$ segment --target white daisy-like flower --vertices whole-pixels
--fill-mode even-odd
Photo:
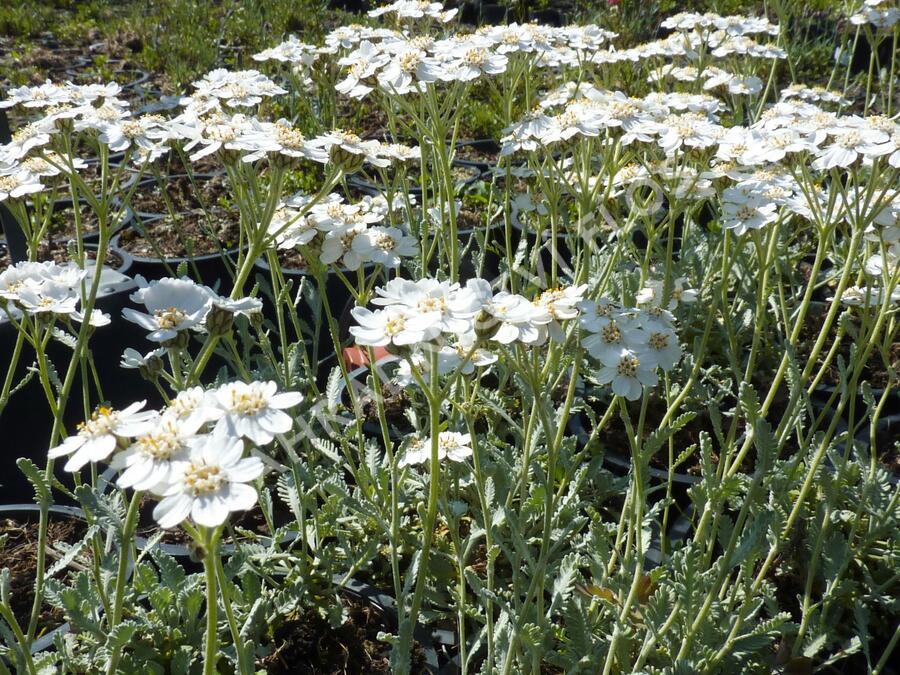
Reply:
[[[64,467],[66,471],[74,472],[79,470],[89,462],[98,462],[107,459],[117,448],[121,440],[148,432],[156,425],[158,414],[154,411],[141,411],[146,402],[140,400],[120,411],[106,407],[100,407],[91,418],[80,425],[77,433],[67,438],[60,444],[48,452],[48,457],[53,459],[67,455],[72,455]]]
[[[463,462],[474,453],[471,447],[471,435],[449,431],[438,433],[438,457],[440,461],[447,460],[454,462]],[[399,463],[400,468],[411,465],[430,462],[432,441],[430,437],[421,440],[415,439],[410,443]]]
[[[645,350],[640,353],[647,366],[660,368],[666,372],[671,371],[681,358],[682,349],[674,329],[669,327],[649,332]]]
[[[123,309],[123,317],[149,331],[147,338],[156,342],[163,342],[175,338],[181,331],[200,327],[210,308],[211,301],[217,296],[208,288],[185,277],[180,279],[166,278],[147,283],[141,276],[135,278],[141,288],[130,296],[132,300],[146,306],[148,313],[142,313],[130,308]]]
[[[614,317],[604,323],[598,332],[587,336],[582,339],[582,345],[592,357],[602,362],[615,358],[623,349],[640,350],[644,348],[648,337],[642,328],[634,310],[628,311],[623,310],[616,313]]]
[[[153,364],[155,360],[160,359],[166,354],[165,348],[158,348],[151,351],[146,354],[142,354],[138,351],[130,347],[125,349],[121,358],[120,367],[128,369],[135,369],[146,368]]]
[[[598,381],[603,384],[610,384],[614,394],[621,396],[629,400],[636,400],[642,395],[644,386],[652,387],[658,383],[658,377],[653,369],[654,365],[644,354],[627,348],[623,348],[615,352],[606,353],[600,360],[602,365],[597,375]]]
[[[530,345],[541,344],[546,338],[546,326],[550,321],[550,317],[546,310],[539,309],[530,301],[522,296],[501,291],[483,304],[483,314],[479,315],[476,326],[479,331],[494,331],[490,339],[501,344],[507,345],[517,341]]]
[[[768,199],[763,195],[739,187],[727,188],[722,195],[722,226],[726,229],[733,230],[737,235],[741,235],[751,229],[760,229],[777,219],[778,215],[776,202]]]
[[[363,346],[386,346],[392,344],[398,346],[412,345],[434,337],[433,331],[427,331],[428,326],[424,326],[416,322],[415,318],[410,318],[406,310],[400,307],[391,306],[374,311],[364,307],[354,307],[350,313],[358,325],[350,327],[349,331],[354,337],[357,344]]]
[[[397,227],[372,227],[353,239],[351,248],[364,259],[384,266],[388,268],[395,268],[399,266],[402,257],[410,257],[418,254],[418,244],[415,238],[405,234]]]
[[[25,286],[17,293],[17,305],[27,313],[32,315],[51,314],[59,316],[73,316],[77,313],[80,300],[80,295],[78,291],[70,286],[49,281],[37,286]]]
[[[225,384],[210,392],[207,401],[209,418],[217,420],[216,429],[237,437],[244,437],[261,446],[271,442],[277,434],[287,433],[292,428],[293,420],[284,410],[302,403],[303,397],[299,392],[277,392],[277,384],[272,381],[262,382],[258,381],[246,382],[237,381]]]
[[[194,419],[182,420],[173,411],[165,411],[151,430],[136,437],[133,443],[127,448],[114,456],[110,467],[121,471],[117,481],[119,487],[143,491],[149,490],[158,493],[168,488],[171,483],[171,475],[173,462],[186,459],[189,449],[189,443],[194,437],[202,424],[201,420]]]
[[[192,443],[186,460],[172,462],[169,477],[170,484],[162,491],[163,497],[154,509],[153,515],[159,526],[166,529],[174,527],[189,517],[195,524],[205,527],[217,527],[225,522],[231,512],[247,510],[255,505],[258,497],[257,490],[249,484],[260,476],[264,468],[262,462],[256,457],[243,458],[244,442],[221,433],[213,433],[198,438]]]
[[[0,174],[0,203],[9,199],[19,199],[27,195],[43,191],[45,187],[40,181],[39,177],[24,170],[4,174]]]
[[[165,414],[171,414],[187,426],[199,428],[207,422],[218,419],[218,414],[209,402],[210,393],[205,390],[200,386],[195,386],[178,392],[177,396],[170,400],[165,410]]]

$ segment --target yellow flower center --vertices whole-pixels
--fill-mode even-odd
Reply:
[[[185,486],[192,496],[198,497],[210,494],[216,492],[222,488],[226,481],[225,477],[218,466],[202,464],[197,464],[192,462],[185,472],[184,481]]]

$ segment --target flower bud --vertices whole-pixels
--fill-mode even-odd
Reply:
[[[179,331],[175,338],[162,342],[162,346],[171,350],[183,350],[188,346],[190,337],[187,331]]]
[[[482,309],[475,318],[475,333],[479,342],[483,342],[489,340],[496,334],[500,327],[500,321],[495,317]]]
[[[342,171],[347,174],[357,173],[361,170],[364,163],[364,155],[350,152],[337,145],[331,147],[330,156],[330,161]]]
[[[160,357],[155,355],[152,355],[147,358],[145,363],[139,367],[139,374],[145,379],[149,381],[155,381],[164,368],[164,363]]]
[[[216,304],[212,304],[205,321],[207,329],[210,335],[221,337],[228,334],[232,329],[234,316],[232,312]]]

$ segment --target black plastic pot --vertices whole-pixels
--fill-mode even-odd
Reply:
[[[679,472],[672,473],[668,471],[651,466],[647,468],[649,478],[659,484],[666,484],[670,478],[675,485],[687,488],[701,481],[701,477]],[[632,469],[632,460],[630,456],[616,453],[614,448],[608,446],[604,448],[603,463],[616,475],[628,475]],[[585,416],[579,413],[569,417],[568,430],[576,437],[578,445],[582,448],[588,442],[590,434],[585,425]]]
[[[464,162],[483,167],[484,171],[489,171],[497,165],[501,148],[499,142],[493,139],[487,138],[483,139],[466,140],[457,142],[456,146],[457,152],[469,148],[492,156],[492,158],[471,159],[463,157],[459,157],[454,161]]]
[[[479,7],[478,18],[479,25],[502,25],[508,23],[507,18],[507,14],[508,10],[504,5],[494,4],[481,3]]]
[[[206,171],[189,174],[185,173],[181,169],[176,173],[170,174],[163,172],[164,180],[169,181],[176,181],[182,179],[188,179],[194,182],[199,183],[221,177],[226,173],[224,168],[220,171]],[[135,210],[136,216],[143,219],[158,219],[169,215],[165,202],[161,199],[159,204],[160,210],[149,211]],[[137,188],[152,187],[159,185],[155,175],[150,173],[145,173],[141,177]]]
[[[129,256],[132,261],[131,272],[135,277],[139,274],[149,281],[175,276],[179,267],[183,262],[187,267],[187,275],[197,281],[217,289],[219,293],[227,293],[233,284],[233,273],[238,254],[238,249],[229,249],[224,251],[191,257],[153,258],[131,254],[123,247],[120,235],[115,235],[111,241],[111,248],[118,253]],[[132,226],[136,230],[141,228],[137,219]],[[144,223],[152,221],[149,219],[142,219]]]
[[[122,214],[111,228],[111,232],[117,233],[132,226],[134,222],[135,218],[134,212],[127,206],[123,207],[115,206],[116,211]],[[99,231],[83,232],[81,238],[83,243],[88,244],[95,245],[99,243]],[[66,210],[72,210],[72,201],[68,199],[54,201],[54,212]],[[55,237],[54,241],[64,242],[72,240],[61,237]],[[79,206],[83,208],[87,206],[87,202],[79,199]]]
[[[39,519],[40,507],[32,503],[16,503],[12,504],[0,504],[0,518],[21,521],[35,522]],[[32,655],[37,654],[53,646],[57,636],[63,636],[70,631],[70,624],[66,622],[42,635],[33,641],[29,649]],[[60,520],[64,519],[86,521],[84,513],[79,507],[52,505],[47,508],[50,514]],[[8,666],[15,666],[5,656],[3,659]]]
[[[510,213],[510,223],[519,236],[513,240],[513,245],[516,249],[524,236],[528,244],[530,251],[539,246],[539,250],[536,257],[530,253],[524,263],[529,267],[521,272],[526,275],[546,276],[552,268],[555,256],[557,270],[564,276],[569,276],[573,275],[572,264],[573,253],[570,247],[568,237],[565,233],[559,232],[556,236],[556,253],[554,257],[550,230],[545,230],[540,233],[534,231],[521,222],[518,210],[512,209]]]
[[[121,319],[121,311],[135,287],[134,282],[123,273],[129,271],[130,260],[127,254],[120,254],[123,261],[121,271],[104,268],[98,293],[96,307],[112,317],[114,324],[96,329],[90,343],[98,376],[104,387],[104,398],[115,406],[126,405],[156,393],[133,371],[122,370],[119,363],[125,347],[141,344],[144,339],[139,330]],[[32,498],[31,488],[16,466],[17,457],[27,457],[40,467],[45,465],[53,419],[40,382],[36,375],[11,396],[6,407],[0,414],[0,436],[3,440],[3,450],[0,454],[0,482],[4,501],[22,501]],[[80,401],[83,376],[79,371],[72,386],[72,395],[64,417],[66,428],[72,430],[85,417]],[[17,338],[16,329],[1,315],[0,320],[0,353],[12,354]],[[51,340],[47,347],[49,359],[61,369],[67,367],[71,356],[70,348]],[[13,382],[17,383],[27,376],[34,360],[32,348],[25,343]],[[58,475],[63,478],[62,462],[57,462]],[[61,378],[65,376],[65,371],[58,373]]]
[[[399,616],[394,598],[365,583],[353,578],[345,581],[343,575],[335,574],[332,579],[333,583],[340,587],[343,591],[368,603],[380,610],[392,629],[396,629],[399,624]],[[423,649],[425,658],[425,665],[429,673],[436,675],[443,672],[435,645],[448,646],[454,644],[455,640],[452,633],[437,629],[431,629],[418,622],[413,631],[413,637]]]
[[[380,359],[375,363],[376,376],[383,384],[389,382],[399,360],[397,356],[388,356]],[[358,400],[360,395],[364,393],[367,386],[367,379],[371,369],[367,364],[349,372],[348,377],[352,383]],[[383,438],[379,422],[374,421],[363,422],[363,432],[367,437],[382,441]],[[356,416],[362,413],[353,413],[353,406],[349,395],[346,390],[346,383],[342,380],[338,386],[340,399],[345,408],[351,412],[347,414]],[[396,444],[408,436],[406,431],[391,427],[389,431],[389,437]],[[337,427],[335,431],[341,431]]]
[[[835,392],[837,388],[833,385],[827,384],[820,384],[812,393],[811,398],[814,405],[824,407]],[[895,388],[888,395],[888,399],[885,405],[882,415],[886,417],[900,414],[900,389]],[[861,388],[856,391],[856,414],[858,419],[865,414],[866,409],[866,405]],[[884,394],[884,388],[872,388],[872,395],[876,403],[879,401]],[[835,396],[834,405],[840,400],[840,392]]]
[[[354,305],[353,296],[337,274],[329,270],[325,283],[325,290],[331,310],[340,330],[339,339],[343,347],[351,343],[348,329],[350,322],[350,311]],[[315,358],[322,365],[335,364],[333,342],[328,328],[324,306],[320,306],[318,317],[309,317],[309,311],[300,312],[310,325],[319,324],[319,339],[311,358]],[[320,293],[316,279],[305,269],[282,268],[281,272],[285,281],[293,281],[292,296],[296,297],[297,290],[301,283],[310,284]],[[262,274],[267,284],[271,284],[271,269],[267,258],[263,256],[256,260],[257,271]],[[267,298],[263,311],[265,318],[274,323],[278,320],[273,300]],[[374,269],[372,265],[364,267],[365,275],[370,275]],[[344,274],[352,281],[355,277],[355,273],[344,270]],[[326,379],[331,366],[327,366],[323,374]],[[309,336],[311,346],[312,336]]]

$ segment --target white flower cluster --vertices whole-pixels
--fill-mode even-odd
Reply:
[[[389,94],[403,95],[424,90],[425,85],[444,82],[469,82],[485,76],[496,76],[506,71],[511,57],[517,54],[533,59],[536,65],[543,67],[575,66],[615,35],[594,25],[555,28],[530,24],[511,24],[483,29],[472,35],[460,34],[441,40],[424,37],[410,37],[392,32],[346,29],[339,42],[340,46],[354,47],[338,59],[338,64],[345,68],[345,78],[335,87],[339,92],[352,98],[363,98],[377,88]],[[401,0],[392,6],[373,11],[377,13],[392,12],[424,13],[437,18],[448,15],[440,12],[438,3],[409,2]]]
[[[900,8],[893,6],[889,6],[888,0],[865,0],[861,8],[856,12],[850,16],[850,22],[855,25],[864,25],[869,24],[878,29],[886,30],[891,28],[900,22]]]
[[[662,27],[676,30],[670,36],[623,50],[608,49],[595,51],[589,58],[595,63],[602,64],[627,62],[638,63],[649,59],[682,57],[694,61],[698,60],[701,53],[716,58],[723,58],[734,55],[768,59],[786,59],[786,52],[773,44],[760,44],[750,35],[766,35],[777,36],[780,30],[778,25],[772,24],[765,17],[733,16],[723,17],[715,14],[679,13],[663,21]]]
[[[0,312],[16,320],[24,314],[31,317],[64,318],[80,322],[84,320],[84,313],[78,310],[83,301],[82,284],[89,274],[72,262],[61,264],[53,262],[25,262],[9,266],[0,273]],[[109,324],[109,316],[95,309],[89,319],[92,326],[101,326]]]
[[[610,385],[614,394],[633,400],[640,398],[645,387],[654,387],[658,381],[657,369],[669,372],[680,359],[682,351],[674,326],[675,322],[673,315],[667,310],[657,306],[646,308],[625,308],[607,299],[595,300],[586,300],[579,303],[581,330],[589,334],[582,339],[582,345],[589,354],[602,364],[597,376],[599,382]]]
[[[419,19],[426,18],[435,19],[443,23],[451,21],[458,12],[457,8],[444,11],[441,2],[430,2],[426,0],[395,0],[394,2],[369,11],[367,16],[376,17],[392,14],[401,19]]]
[[[245,439],[258,446],[270,443],[276,435],[288,432],[294,422],[285,410],[299,404],[303,397],[297,392],[278,393],[275,382],[238,382],[224,384],[210,392],[197,387],[180,392],[162,411],[142,411],[145,402],[137,402],[121,410],[101,406],[91,418],[80,425],[78,431],[49,452],[49,458],[69,457],[64,469],[75,472],[89,463],[107,461],[120,472],[117,482],[120,487],[150,492],[162,499],[154,510],[154,516],[163,528],[174,527],[189,517],[198,525],[213,527],[223,524],[230,512],[250,509],[257,501],[257,492],[249,483],[262,475],[263,464],[257,457],[245,457]]]
[[[438,439],[438,457],[439,461],[448,460],[454,462],[462,462],[473,455],[471,434],[449,431],[439,432]],[[408,441],[404,454],[398,463],[401,468],[417,464],[427,464],[431,459],[432,440],[429,436],[425,438],[413,438]]]
[[[312,198],[301,194],[286,200],[273,216],[268,232],[281,250],[298,248],[317,255],[322,264],[339,266],[352,271],[371,263],[390,268],[398,267],[402,258],[416,255],[418,251],[417,240],[399,227],[381,225],[389,213],[387,200],[382,196],[367,196],[355,203],[346,203],[341,195],[334,193],[323,200],[310,205]]]
[[[481,337],[503,345],[519,343],[531,346],[542,346],[550,338],[562,342],[565,336],[560,323],[578,317],[576,306],[587,286],[571,287],[546,291],[533,300],[503,291],[495,294],[489,283],[482,279],[471,279],[465,285],[426,278],[418,281],[395,279],[376,289],[376,297],[371,303],[383,308],[372,311],[364,307],[355,307],[351,312],[358,325],[349,329],[359,345],[404,347],[420,345],[444,337],[450,337],[474,345]]]
[[[261,311],[262,303],[259,299],[247,297],[236,300],[220,296],[211,289],[188,278],[165,278],[148,282],[140,275],[134,278],[140,288],[130,296],[132,301],[143,304],[147,311],[142,312],[129,308],[123,310],[123,317],[148,331],[147,339],[160,343],[165,343],[178,337],[180,333],[191,330],[220,331],[227,327],[229,320],[236,315],[248,316]]]

